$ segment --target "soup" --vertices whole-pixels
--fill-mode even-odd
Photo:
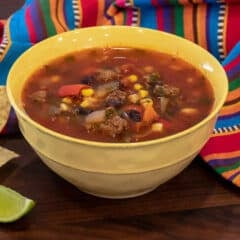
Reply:
[[[24,87],[22,94],[23,105],[26,112],[33,120],[46,127],[62,134],[81,139],[104,142],[136,142],[165,137],[182,131],[194,125],[204,119],[210,113],[214,100],[214,96],[212,88],[209,82],[203,74],[193,66],[181,59],[168,54],[142,49],[113,47],[115,48],[103,48],[87,49],[60,57],[44,65],[30,76]]]

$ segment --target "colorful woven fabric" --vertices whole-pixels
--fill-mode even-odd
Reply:
[[[85,0],[27,0],[23,7],[9,18],[5,25],[3,39],[0,45],[0,85],[5,84],[7,74],[12,64],[19,55],[34,44],[50,36],[66,31],[77,28],[98,25],[107,25],[111,24],[124,25],[139,26],[156,29],[176,34],[195,42],[205,48],[221,61],[225,58],[240,38],[239,18],[240,4],[236,4],[236,0],[215,1],[211,0],[137,0],[93,0],[89,1]]]
[[[226,179],[232,182],[236,185],[240,187],[240,43],[236,45],[236,46],[225,60],[223,64],[228,76],[229,80],[229,93],[226,101],[219,115],[213,134],[211,138],[201,152],[202,157],[216,172],[220,174]]]
[[[219,116],[213,135],[201,152],[201,156],[212,168],[226,179],[240,187],[240,107],[239,103],[240,95],[240,42],[238,46],[237,44],[240,40],[240,4],[239,0],[27,0],[22,8],[13,14],[6,22],[0,20],[0,89],[5,85],[7,76],[10,68],[16,59],[27,49],[36,43],[50,36],[66,31],[74,29],[98,25],[122,25],[139,26],[156,29],[172,33],[193,41],[206,49],[216,57],[219,61],[223,61],[224,66],[229,78],[229,93],[228,98]],[[1,134],[8,134],[16,129],[16,119],[13,111],[10,111],[9,118],[3,129],[0,129]]]

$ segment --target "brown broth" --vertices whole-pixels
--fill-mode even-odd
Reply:
[[[69,54],[44,65],[30,76],[23,89],[22,98],[24,109],[31,118],[40,124],[50,129],[69,136],[82,139],[104,142],[132,142],[143,141],[168,136],[184,130],[194,125],[204,119],[212,109],[214,98],[213,90],[209,82],[203,74],[193,66],[181,59],[174,56],[149,50],[125,48],[95,48]],[[88,84],[83,89],[87,89],[93,92],[90,97],[84,96],[82,90],[80,94],[59,96],[60,87],[79,84]],[[88,123],[89,115],[99,110],[104,111],[104,120]],[[151,100],[155,116],[149,111],[150,107],[144,103],[145,99]],[[105,90],[105,95],[101,96],[101,85]],[[164,110],[164,102],[167,103]]]

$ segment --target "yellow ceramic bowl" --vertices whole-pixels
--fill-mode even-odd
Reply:
[[[187,40],[159,31],[134,27],[114,26],[102,26],[75,30],[55,36],[41,42],[25,52],[15,63],[10,72],[7,83],[7,90],[10,101],[16,112],[22,134],[47,166],[83,191],[95,195],[110,198],[123,198],[137,196],[149,192],[181,172],[195,157],[208,139],[213,129],[217,115],[225,100],[227,93],[227,78],[223,69],[216,59],[200,47]],[[94,142],[68,137],[45,128],[29,118],[22,107],[21,95],[22,89],[29,76],[42,65],[62,55],[78,50],[95,47],[110,47],[112,46],[135,47],[155,50],[179,56],[197,67],[210,81],[214,89],[215,99],[214,107],[209,116],[195,126],[177,134],[160,139],[136,143],[106,143]]]

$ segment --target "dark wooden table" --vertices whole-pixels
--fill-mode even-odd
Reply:
[[[80,191],[50,171],[40,160],[23,138],[19,136],[0,138],[0,145],[13,150],[20,154],[19,158],[13,160],[0,169],[0,183],[10,187],[33,199],[37,202],[36,207],[26,216],[13,224],[0,224],[0,240],[54,240],[97,239],[101,240],[116,239],[172,240],[213,240],[217,239],[226,240],[235,240],[240,239],[240,193],[239,189],[228,183],[210,169],[198,156],[191,165],[175,178],[163,185],[153,192],[137,198],[121,200],[111,200],[94,197]],[[8,15],[21,5],[23,1],[11,0],[0,1],[0,18]]]

